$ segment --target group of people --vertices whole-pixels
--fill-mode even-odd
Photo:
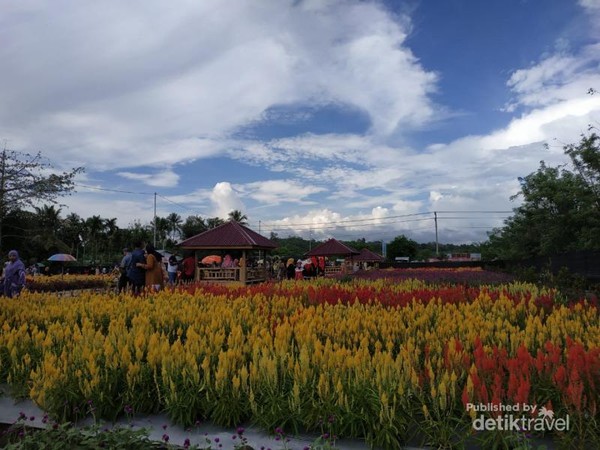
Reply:
[[[167,283],[172,286],[176,284],[178,280],[187,281],[193,279],[195,265],[193,257],[186,257],[180,265],[175,255],[171,255],[165,267],[162,254],[158,252],[152,244],[144,244],[143,240],[134,243],[133,250],[126,248],[123,251],[124,255],[119,266],[120,274],[118,281],[118,293],[122,292],[130,287],[134,294],[138,294],[145,289],[156,291],[162,290]]]
[[[309,259],[305,260],[289,258],[285,264],[281,260],[276,260],[273,265],[273,271],[278,279],[300,279],[311,278],[324,275],[325,271],[325,257],[312,257]]]

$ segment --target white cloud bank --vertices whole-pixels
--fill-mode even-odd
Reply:
[[[435,88],[436,74],[425,70],[405,44],[409,20],[391,15],[378,3],[343,0],[322,2],[272,1],[258,2],[247,0],[224,3],[220,0],[180,3],[175,7],[164,1],[80,3],[61,0],[55,2],[29,1],[6,7],[0,17],[0,57],[3,67],[0,77],[0,133],[16,148],[43,148],[57,159],[85,165],[92,169],[111,169],[171,165],[222,153],[227,135],[238,128],[261,119],[265,111],[273,105],[335,103],[352,105],[368,114],[374,135],[386,135],[398,129],[418,126],[430,120],[435,109],[428,95]]]
[[[511,209],[508,199],[518,188],[516,178],[535,170],[542,158],[552,165],[565,162],[561,143],[576,142],[589,123],[600,122],[600,95],[585,95],[589,88],[600,90],[600,46],[592,43],[574,52],[559,51],[507,76],[506,87],[514,96],[507,106],[507,125],[485,135],[472,135],[420,149],[386,144],[388,137],[409,132],[432,122],[439,107],[430,99],[438,84],[438,75],[422,65],[405,42],[411,26],[409,18],[393,15],[379,3],[348,0],[315,1],[207,1],[181,3],[176,7],[161,1],[75,3],[62,0],[51,3],[33,0],[1,6],[0,20],[0,136],[17,149],[43,149],[47,156],[68,166],[84,165],[90,170],[115,170],[123,177],[159,187],[175,187],[180,181],[177,166],[221,154],[268,168],[279,176],[236,184],[228,180],[169,198],[203,208],[206,215],[226,217],[230,210],[252,211],[281,225],[311,222],[314,232],[330,230],[319,223],[391,217],[421,211],[463,209]],[[328,104],[349,105],[367,115],[371,125],[365,134],[305,134],[262,142],[237,140],[234,133],[242,127],[265,120],[265,111],[280,105],[309,105],[317,107]],[[149,215],[146,205],[135,208],[125,202],[122,208],[108,207],[106,216],[139,214],[142,219]],[[600,15],[599,0],[580,0],[580,4],[593,19]],[[72,197],[65,202],[79,207],[84,216],[90,205]],[[419,222],[397,222],[397,228],[419,230]],[[458,231],[454,236],[468,238],[474,233]],[[94,214],[105,204],[98,200]]]

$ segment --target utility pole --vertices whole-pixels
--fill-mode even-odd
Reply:
[[[154,217],[153,224],[154,222],[153,232],[154,230],[153,243],[154,247],[156,248],[157,240],[157,223],[156,204],[156,200],[157,194],[155,191],[154,196]]]
[[[437,212],[434,212],[435,231],[436,247],[436,257],[440,258],[439,257],[439,252],[438,233],[438,229]]]
[[[259,220],[259,222],[258,233],[261,234],[261,220]]]

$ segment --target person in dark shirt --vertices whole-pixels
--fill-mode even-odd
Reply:
[[[131,259],[127,273],[127,275],[132,286],[133,293],[137,295],[143,290],[145,283],[145,271],[142,267],[138,267],[137,263],[145,264],[145,255],[144,248],[145,246],[143,241],[138,241],[134,243],[134,249],[131,254]]]

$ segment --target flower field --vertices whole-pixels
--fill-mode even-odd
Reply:
[[[504,432],[473,433],[474,411],[466,411],[466,404],[536,404],[552,410],[556,417],[570,416],[570,429],[554,435],[563,445],[598,446],[600,431],[598,405],[600,390],[600,325],[597,307],[581,302],[568,307],[552,303],[556,292],[518,283],[474,286],[430,283],[413,279],[402,280],[382,279],[345,282],[322,279],[309,282],[286,282],[245,287],[205,286],[141,297],[89,293],[70,298],[41,293],[26,293],[18,299],[0,299],[0,382],[8,383],[17,395],[30,397],[53,417],[72,420],[82,416],[93,403],[96,415],[111,419],[120,414],[166,412],[174,422],[186,426],[205,420],[229,426],[252,422],[272,432],[278,426],[290,433],[304,430],[327,431],[338,436],[365,438],[368,443],[394,449],[410,440],[447,448],[475,439],[509,445],[511,439],[520,439]]]

